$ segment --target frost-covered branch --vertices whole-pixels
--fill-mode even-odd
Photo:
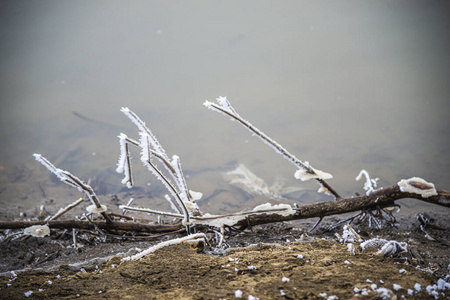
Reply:
[[[67,171],[57,168],[53,164],[40,154],[33,154],[36,160],[46,167],[49,171],[56,175],[60,180],[69,185],[76,188],[80,191],[85,193],[88,197],[92,204],[92,205],[87,207],[88,211],[102,214],[106,221],[111,222],[110,217],[106,213],[106,206],[101,204],[97,196],[93,190],[92,187],[85,183],[81,180]]]
[[[140,138],[139,143],[129,138],[123,133],[119,135],[121,153],[118,162],[117,172],[125,174],[125,176],[121,183],[127,184],[128,188],[132,186],[131,164],[128,146],[130,144],[137,146],[141,149],[140,158],[143,163],[153,174],[156,178],[162,182],[172,197],[165,197],[177,211],[183,213],[183,224],[187,226],[191,223],[190,219],[192,215],[198,214],[200,212],[198,207],[191,195],[188,189],[181,167],[179,157],[175,155],[170,160],[164,149],[150,129],[147,128],[145,124],[137,115],[127,108],[120,109],[139,129]],[[171,182],[163,172],[158,169],[157,165],[153,163],[153,157],[161,162],[174,181],[175,185]],[[171,199],[175,199],[175,202]]]
[[[192,217],[192,221],[196,224],[217,227],[225,225],[239,227],[242,229],[250,226],[296,220],[330,216],[373,208],[391,206],[398,200],[411,198],[450,208],[450,192],[443,190],[434,188],[434,185],[419,178],[416,177],[408,179],[404,179],[393,185],[379,189],[368,195],[363,195],[355,197],[343,197],[336,200],[305,205],[295,208],[287,204],[281,204],[273,206],[269,204],[264,204],[254,208],[253,211],[223,215],[215,215],[205,214],[200,217]],[[146,224],[134,222],[115,222],[110,223],[74,221],[70,220],[68,221],[49,221],[48,225],[53,228],[70,228],[93,229],[93,223],[101,229],[112,229],[141,232],[165,232],[178,231],[182,225],[160,225]],[[0,229],[5,229],[24,228],[34,225],[47,224],[48,221],[20,221],[0,222]],[[126,207],[127,210],[132,207]]]
[[[207,236],[203,233],[195,233],[197,234],[192,234],[181,238],[169,240],[168,241],[162,242],[143,251],[135,255],[123,258],[122,260],[125,261],[134,260],[138,260],[147,255],[154,252],[159,249],[165,247],[182,243],[190,241],[200,242],[205,242]]]
[[[414,178],[400,180],[397,184],[378,189],[368,195],[363,195],[355,197],[342,197],[334,201],[315,203],[301,206],[297,208],[295,213],[290,215],[282,216],[278,214],[271,214],[251,215],[242,221],[235,225],[245,228],[256,225],[295,220],[314,218],[318,217],[321,218],[328,216],[364,210],[380,208],[394,205],[397,200],[410,198],[450,208],[450,192],[444,190],[436,189],[432,183],[427,182],[421,178],[413,177]]]
[[[230,117],[232,121],[237,121],[265,143],[273,148],[278,153],[295,165],[295,166],[300,169],[295,172],[295,178],[305,181],[312,179],[315,179],[321,186],[319,192],[332,195],[336,198],[340,198],[339,194],[324,181],[333,177],[331,174],[315,169],[307,162],[302,161],[288,151],[278,143],[239,115],[231,105],[226,97],[220,97],[215,100],[217,100],[217,104],[206,100],[203,104],[208,108],[221,113],[226,116]]]

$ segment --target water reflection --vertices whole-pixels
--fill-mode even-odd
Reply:
[[[123,193],[119,175],[114,172],[119,150],[116,136],[122,131],[137,139],[136,129],[119,111],[120,106],[127,106],[138,113],[158,137],[168,153],[180,155],[191,189],[203,192],[211,202],[204,201],[205,211],[236,210],[252,205],[233,193],[221,173],[242,163],[267,182],[274,182],[277,176],[283,176],[287,183],[315,191],[316,185],[294,182],[294,168],[242,128],[223,117],[208,111],[201,105],[204,100],[226,95],[241,114],[300,158],[336,176],[330,183],[343,195],[362,190],[362,185],[353,179],[363,167],[387,185],[412,176],[420,176],[446,189],[450,181],[448,147],[449,44],[445,9],[434,4],[411,2],[406,6],[388,1],[332,3],[290,1],[261,3],[257,1],[214,3],[208,1],[174,3],[161,1],[145,2],[24,2],[11,1],[2,3],[0,33],[2,38],[0,75],[2,84],[0,171],[1,188],[0,200],[6,214],[35,208],[49,199],[65,202],[73,201],[79,194],[51,178],[30,156],[35,152],[41,153],[61,167],[86,180],[91,177],[101,194]],[[154,197],[159,188],[135,158],[136,177],[144,197]],[[234,198],[229,208],[222,204]]]

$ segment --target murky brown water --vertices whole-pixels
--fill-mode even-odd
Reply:
[[[381,185],[390,185],[402,178],[420,176],[443,188],[449,188],[450,177],[449,142],[449,41],[446,8],[423,2],[393,3],[386,1],[373,3],[263,2],[257,1],[212,3],[208,0],[187,3],[147,2],[53,2],[19,3],[11,1],[2,3],[0,34],[2,41],[0,52],[1,102],[0,197],[4,218],[23,210],[35,209],[50,199],[68,204],[79,196],[76,191],[50,178],[50,174],[31,157],[33,152],[41,153],[59,166],[86,180],[93,178],[100,194],[121,193],[120,177],[114,170],[119,152],[117,135],[121,132],[138,139],[136,128],[119,112],[120,106],[128,106],[144,119],[168,152],[180,156],[191,190],[202,191],[207,198],[222,189],[229,191],[230,187],[220,174],[242,163],[271,185],[278,174],[287,180],[286,185],[296,185],[315,190],[317,185],[294,182],[294,167],[236,124],[202,106],[204,100],[226,95],[239,113],[303,160],[335,176],[329,183],[344,196],[362,191],[362,184],[354,181],[362,167],[381,179]],[[140,164],[135,150],[135,176],[145,195],[156,195],[161,189]],[[231,193],[223,192],[202,203],[204,211],[235,210],[247,208],[246,202],[229,208],[219,205],[222,197]]]

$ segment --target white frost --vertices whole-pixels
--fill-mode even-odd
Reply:
[[[420,284],[419,283],[415,283],[414,288],[417,292],[423,291],[422,290],[422,288]]]
[[[301,169],[297,170],[294,175],[294,176],[296,179],[300,179],[302,181],[307,181],[311,179],[320,179],[324,180],[333,178],[334,177],[330,174],[314,168],[310,167],[314,172],[314,174],[309,173],[307,170]]]
[[[107,210],[107,206],[105,205],[99,205],[102,207],[98,208],[96,205],[89,205],[86,209],[88,212],[95,213],[99,214],[106,211]]]
[[[251,195],[263,195],[270,196],[271,194],[268,185],[262,179],[257,176],[252,172],[243,164],[239,164],[234,170],[230,171],[225,174],[227,179],[229,180],[230,184],[237,186],[245,192]]]
[[[181,238],[165,241],[151,247],[135,255],[123,258],[122,261],[137,260],[149,254],[154,252],[159,249],[168,246],[178,244],[188,241],[193,240],[206,239],[206,235],[203,233],[195,233],[197,234],[192,234]]]
[[[237,298],[241,298],[243,294],[244,293],[240,290],[236,290],[235,293],[235,297]]]
[[[360,244],[360,248],[361,247],[363,251],[373,251],[371,252],[377,251],[383,247],[388,241],[384,239],[374,238],[369,240],[368,240]]]
[[[371,179],[369,174],[365,169],[361,170],[359,174],[356,178],[356,181],[359,181],[362,177],[364,175],[366,179],[366,182],[364,183],[364,187],[363,187],[366,192],[366,195],[370,195],[373,192],[377,190],[377,183],[379,180],[379,178]]]
[[[24,233],[26,235],[30,235],[36,237],[43,237],[50,234],[50,228],[46,225],[35,225],[30,227],[25,228]]]
[[[362,239],[358,233],[349,225],[344,225],[343,230],[342,236],[342,240],[339,241],[345,243],[362,242]]]
[[[283,204],[271,205],[270,203],[266,203],[257,206],[252,210],[255,211],[267,211],[274,210],[273,214],[274,213],[284,216],[288,216],[296,213],[296,210],[293,209],[291,205],[287,204]],[[280,211],[275,211],[275,210],[279,210]]]
[[[201,199],[203,195],[203,193],[190,190],[189,189],[189,193],[191,197],[192,201],[196,201]]]
[[[428,197],[437,195],[437,192],[433,183],[428,182],[421,178],[417,177],[413,177],[408,179],[403,179],[397,183],[399,187],[402,192],[412,193],[421,195],[424,198],[428,198]]]

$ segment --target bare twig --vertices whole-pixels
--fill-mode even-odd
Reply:
[[[55,220],[71,209],[75,207],[79,204],[85,200],[82,198],[81,198],[76,201],[70,204],[64,208],[60,209],[57,213],[46,220],[46,221],[50,222]]]
[[[185,226],[179,224],[173,225],[151,224],[147,224],[140,222],[123,222],[113,221],[109,223],[96,221],[88,222],[89,221],[67,220],[58,220],[49,222],[45,221],[0,221],[0,229],[21,229],[37,225],[47,225],[52,228],[57,229],[68,229],[72,228],[88,230],[95,230],[96,227],[105,230],[119,230],[133,232],[160,233],[177,231]]]

